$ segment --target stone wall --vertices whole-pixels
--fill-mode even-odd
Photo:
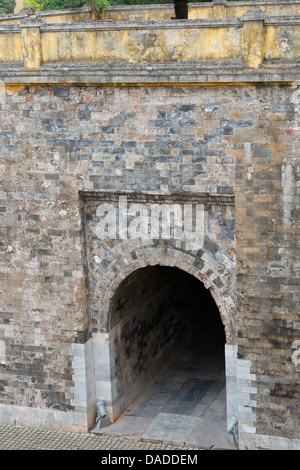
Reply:
[[[36,407],[68,413],[74,410],[74,345],[86,344],[92,334],[105,333],[106,324],[99,322],[97,307],[86,309],[83,260],[84,251],[78,191],[112,191],[164,193],[207,194],[225,197],[236,195],[238,301],[238,361],[246,362],[257,391],[254,398],[257,404],[250,417],[240,422],[240,432],[246,447],[261,440],[266,447],[268,436],[292,439],[298,437],[297,390],[298,367],[292,362],[293,342],[298,339],[298,294],[299,260],[296,229],[299,206],[298,181],[299,159],[295,143],[298,133],[298,91],[290,87],[251,87],[99,88],[38,86],[25,88],[11,87],[1,113],[1,186],[2,242],[1,273],[2,317],[1,340],[5,345],[5,359],[2,364],[1,401],[4,408],[17,405],[29,410]],[[213,278],[212,292],[220,292],[223,299],[231,281],[227,273],[233,273],[235,254],[234,221],[230,205],[221,201],[221,211],[215,210],[205,233],[206,237],[199,274],[207,281],[207,273],[213,266],[207,255],[219,266],[219,277],[223,269],[224,280]],[[97,253],[109,283],[110,268],[98,249]],[[221,312],[229,330],[235,317],[229,311]],[[234,305],[234,290],[226,294]],[[89,256],[89,269],[92,274],[94,260]],[[93,297],[93,285],[89,284],[89,294]],[[125,267],[119,276],[127,276]]]
[[[294,89],[275,89],[268,90],[260,106],[264,106],[260,113],[261,131],[253,142],[247,134],[241,143],[244,148],[244,156],[237,166],[236,193],[236,212],[239,244],[240,248],[237,252],[238,294],[241,315],[239,349],[239,357],[250,361],[251,371],[257,378],[253,381],[256,387],[251,396],[257,403],[254,416],[247,426],[252,426],[252,432],[260,435],[258,442],[263,446],[271,445],[267,436],[299,439],[299,410],[296,402],[299,395],[298,375],[299,367],[293,359],[293,343],[299,336],[299,240],[297,227],[299,227],[299,153],[296,142],[299,131],[299,92]],[[266,98],[270,104],[266,104]]]
[[[2,335],[6,345],[6,359],[3,370],[2,403],[56,409],[66,412],[74,410],[73,390],[74,380],[71,345],[85,343],[93,332],[106,332],[106,323],[99,321],[99,307],[94,304],[86,311],[84,276],[82,230],[78,195],[80,190],[132,191],[157,193],[184,192],[216,194],[217,202],[208,204],[210,215],[207,228],[204,252],[193,269],[200,268],[199,274],[209,286],[217,285],[216,291],[227,291],[229,315],[233,315],[234,261],[234,222],[230,198],[233,194],[234,178],[234,158],[225,154],[225,141],[235,128],[241,130],[253,124],[239,119],[230,124],[220,118],[220,105],[214,89],[208,88],[190,90],[182,88],[129,89],[64,87],[49,87],[11,87],[2,108],[1,121],[2,218],[1,233],[3,238],[1,287],[3,307],[3,324]],[[92,252],[87,261],[92,283],[89,287],[90,298],[99,297],[99,289],[94,288],[94,266],[99,267]],[[206,252],[220,263],[219,274],[206,260]],[[97,283],[110,280],[108,267],[105,277],[99,276]],[[222,313],[231,331],[231,325],[224,308]],[[96,253],[101,260],[101,252],[96,247]],[[211,270],[211,281],[205,273]],[[7,382],[7,373],[12,380]],[[226,279],[230,272],[232,279]],[[100,268],[106,263],[104,258]]]
[[[0,298],[0,422],[85,432],[94,421],[97,400],[104,399],[112,420],[118,412],[114,408],[120,388],[117,379],[113,328],[110,323],[111,303],[121,283],[138,269],[158,265],[181,269],[198,279],[211,294],[218,308],[226,333],[226,357],[228,425],[237,422],[240,449],[300,449],[299,422],[299,148],[298,20],[294,18],[267,18],[260,12],[252,12],[240,19],[196,21],[192,27],[213,31],[235,23],[234,32],[243,30],[243,40],[237,43],[242,53],[239,61],[185,60],[169,61],[170,43],[157,63],[128,62],[127,48],[122,62],[82,62],[68,55],[69,62],[44,63],[41,47],[43,34],[58,31],[57,25],[39,26],[39,21],[1,27],[0,108]],[[146,204],[156,203],[199,204],[204,210],[203,245],[190,251],[181,240],[101,240],[97,235],[97,207],[103,203],[115,205],[120,196],[126,196],[129,203]],[[87,26],[82,28],[100,37],[104,29],[119,38],[120,30],[111,24],[107,27]],[[169,26],[157,21],[152,32],[156,38],[169,32]],[[79,35],[75,25],[63,25],[59,31],[65,38],[67,31]],[[137,25],[141,34],[153,26]],[[221,38],[219,44],[225,55],[228,48]],[[125,358],[123,350],[118,352],[118,358]]]

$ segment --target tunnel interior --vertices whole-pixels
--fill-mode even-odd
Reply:
[[[197,278],[178,268],[156,265],[138,269],[125,278],[117,289],[111,303],[109,319],[109,330],[113,351],[112,375],[115,379],[115,403],[120,415],[153,378],[164,368],[171,358],[179,357],[182,364],[183,353],[188,360],[188,356],[207,357],[207,361],[224,361],[224,353],[225,335],[218,308],[211,294]]]

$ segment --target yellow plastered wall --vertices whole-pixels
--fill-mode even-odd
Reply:
[[[161,62],[203,60],[237,60],[242,57],[241,46],[241,28],[222,28],[172,29],[145,30],[141,29],[73,32],[47,32],[42,35],[42,54],[43,62],[105,62],[121,61],[132,62]]]
[[[74,14],[74,26],[68,22],[73,15],[69,12],[55,15],[50,12],[41,17],[42,21],[30,17],[28,22],[17,24],[13,27],[4,25],[0,31],[0,63],[15,63],[24,62],[24,69],[38,70],[44,63],[96,63],[106,62],[159,63],[189,61],[230,61],[243,60],[245,68],[259,68],[265,60],[298,60],[300,56],[300,24],[292,20],[283,24],[278,19],[274,25],[264,21],[263,16],[245,18],[241,21],[231,19],[193,23],[169,22],[119,23],[112,22],[104,23],[92,23],[88,21],[78,21],[84,13],[89,19],[89,12],[77,10]],[[206,7],[202,11],[212,11],[211,7]],[[51,26],[52,19],[57,22]],[[148,10],[155,11],[155,7]]]
[[[16,33],[12,33],[6,34],[0,33],[0,63],[23,63],[23,45],[21,33]]]
[[[265,29],[264,46],[264,58],[268,60],[295,60],[299,59],[300,53],[300,30],[299,26],[290,26],[288,29],[284,26],[278,26],[269,26]]]

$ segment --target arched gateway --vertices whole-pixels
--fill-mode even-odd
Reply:
[[[221,356],[225,367],[220,373],[229,378],[227,388],[227,427],[231,425],[236,414],[234,397],[236,328],[234,295],[235,289],[235,275],[233,262],[223,249],[213,255],[209,250],[211,246],[207,236],[202,249],[190,252],[161,240],[158,244],[146,243],[141,240],[128,240],[117,243],[109,243],[87,236],[87,255],[89,260],[90,290],[89,309],[98,330],[93,336],[94,348],[94,363],[96,390],[96,400],[104,400],[110,421],[114,422],[125,410],[143,389],[178,351],[188,344],[195,345],[194,341],[210,343],[214,352],[221,347],[222,351]],[[214,335],[221,337],[221,343],[217,341]],[[97,254],[101,253],[101,259]]]
[[[112,393],[114,415],[123,414],[111,428],[112,431],[124,426],[142,435],[144,439],[164,439],[167,434],[170,441],[176,442],[184,437],[184,441],[203,446],[226,445],[225,363],[224,358],[225,334],[219,311],[211,294],[198,279],[184,271],[175,267],[156,265],[135,270],[123,280],[115,292],[110,303],[108,330],[112,361],[112,376],[115,381]],[[208,436],[208,428],[212,434]]]

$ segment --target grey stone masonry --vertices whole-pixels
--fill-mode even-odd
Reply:
[[[78,22],[62,24],[36,21],[21,13],[23,24],[0,24],[1,39],[14,37],[15,44],[28,46],[26,59],[0,63],[0,420],[1,426],[32,427],[65,433],[87,433],[97,417],[97,403],[104,399],[110,421],[114,421],[164,362],[176,335],[185,339],[186,328],[207,319],[196,307],[208,291],[219,314],[225,332],[225,363],[228,439],[241,449],[300,449],[299,393],[300,297],[299,217],[300,209],[299,112],[300,108],[298,40],[299,17],[251,12],[237,18],[208,18],[177,22],[157,20],[95,24]],[[43,63],[43,34],[77,38],[92,32],[112,43],[114,34],[127,35],[129,30],[146,38],[160,61],[128,61],[134,44],[128,43],[124,60],[93,62],[69,59],[78,46],[67,42],[68,59]],[[160,35],[172,30],[172,39],[181,30],[190,35],[203,26],[207,38],[217,29],[221,45],[230,46],[229,36],[246,39],[237,44],[238,55],[234,59],[180,60],[171,47],[173,61],[163,59],[171,52]],[[172,219],[188,205],[201,213],[200,246],[190,248],[183,238],[130,235],[149,227],[149,211],[158,206],[173,205]],[[108,225],[127,212],[126,236],[101,236],[104,216]],[[267,2],[252,2],[254,10],[268,6]],[[274,2],[274,11],[285,8],[281,2]],[[126,197],[126,210],[120,210],[121,199]],[[214,2],[213,8],[226,8],[221,2]],[[91,436],[85,436],[91,445],[97,441]],[[194,309],[191,323],[186,311]],[[276,28],[276,41],[270,39]]]

